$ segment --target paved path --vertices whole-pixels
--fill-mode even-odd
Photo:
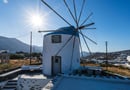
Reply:
[[[22,68],[18,69],[5,73],[1,74],[0,73],[0,77],[2,77],[15,73],[22,70],[20,69]]]

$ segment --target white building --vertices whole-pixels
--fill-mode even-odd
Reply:
[[[2,63],[8,63],[10,58],[9,51],[5,50],[0,50],[0,63],[4,64]]]
[[[130,56],[127,56],[127,61],[130,62]]]
[[[43,49],[43,74],[48,75],[54,75],[60,73],[66,73],[73,70],[78,68],[80,65],[80,59],[79,42],[79,36],[78,32],[76,32],[75,28],[71,26],[72,27],[67,27],[61,28],[54,32],[49,33],[44,36]]]
[[[125,54],[120,54],[120,56],[116,58],[120,61],[126,61],[127,57],[127,55]]]

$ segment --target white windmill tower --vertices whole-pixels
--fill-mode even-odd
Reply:
[[[48,34],[44,35],[43,50],[43,74],[48,75],[55,75],[59,73],[64,73],[72,71],[78,68],[79,68],[80,64],[80,50],[82,51],[81,43],[80,41],[80,37],[81,35],[87,47],[90,54],[91,54],[91,52],[85,39],[87,39],[96,44],[96,42],[84,35],[81,30],[84,29],[96,29],[94,28],[87,28],[95,23],[92,22],[88,24],[85,24],[88,19],[89,19],[92,14],[92,12],[79,26],[80,18],[81,18],[84,6],[85,0],[81,0],[83,1],[81,6],[81,10],[79,16],[80,17],[77,17],[76,10],[75,0],[73,0],[74,12],[74,16],[68,5],[66,1],[67,0],[63,0],[64,3],[69,12],[76,24],[76,27],[75,27],[72,25],[65,19],[47,3],[43,0],[40,0],[48,7],[57,15],[70,26],[66,27],[63,27],[56,30],[38,31],[41,32],[49,32]]]

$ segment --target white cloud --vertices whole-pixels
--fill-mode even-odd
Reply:
[[[6,5],[8,2],[8,0],[3,0],[3,1]]]

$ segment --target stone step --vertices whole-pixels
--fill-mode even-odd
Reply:
[[[6,85],[2,88],[16,88],[18,86],[16,85]]]
[[[17,90],[17,80],[9,80],[2,89],[3,90]]]
[[[17,80],[10,80],[7,82],[17,82]]]
[[[2,90],[18,90],[15,88],[9,88],[11,89],[7,88],[3,88]]]
[[[7,82],[6,85],[17,85],[17,82]]]

